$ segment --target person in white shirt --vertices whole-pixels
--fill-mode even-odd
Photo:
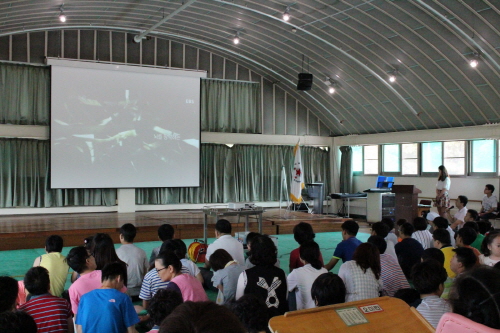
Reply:
[[[439,172],[438,181],[436,185],[436,205],[438,212],[441,217],[446,217],[446,210],[450,205],[450,201],[448,193],[450,188],[450,178],[448,174],[447,170],[444,165],[438,167]]]
[[[497,214],[498,201],[497,197],[493,195],[495,188],[492,184],[488,184],[485,186],[484,193],[485,195],[482,200],[482,207],[479,213],[479,220],[487,220],[495,218]]]
[[[451,209],[447,209],[447,218],[449,222],[451,225],[451,229],[453,230],[457,230],[461,228],[465,222],[465,217],[467,213],[468,209],[466,206],[468,202],[468,198],[464,195],[460,195],[455,202],[455,206],[456,206],[458,210],[459,211],[452,216],[451,217],[450,210]]]

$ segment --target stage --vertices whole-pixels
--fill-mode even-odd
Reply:
[[[7,250],[43,248],[47,236],[57,234],[63,237],[65,242],[64,246],[71,246],[82,245],[84,238],[99,232],[110,234],[115,242],[119,244],[118,230],[124,223],[132,223],[139,229],[135,242],[158,241],[157,232],[158,226],[165,223],[171,224],[175,230],[175,238],[187,239],[198,238],[203,238],[204,214],[202,210],[178,210],[176,211],[154,211],[130,213],[96,213],[29,215],[18,215],[0,216],[0,250]],[[262,232],[269,235],[290,234],[297,223],[302,222],[311,223],[315,232],[326,232],[341,231],[340,226],[347,218],[340,218],[329,215],[311,214],[304,212],[289,212],[275,208],[264,208],[262,226]],[[245,217],[230,216],[226,218],[233,224],[233,233],[245,230]],[[249,231],[258,231],[257,216],[249,215]],[[213,237],[214,231],[215,218],[209,216],[207,232],[208,237]],[[359,227],[365,227],[364,223]]]

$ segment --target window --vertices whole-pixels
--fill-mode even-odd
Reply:
[[[422,143],[422,173],[438,173],[438,167],[443,164],[442,161],[442,156],[443,147],[442,142],[429,142],[425,143]]]
[[[418,143],[414,143],[410,144],[401,144],[402,156],[402,175],[418,175]]]
[[[375,175],[379,174],[379,162],[378,164],[379,155],[378,150],[379,152],[379,146],[377,145],[371,145],[369,146],[364,146],[364,174],[375,174]]]
[[[363,172],[363,154],[362,147],[360,146],[356,146],[352,147],[352,162],[353,172]]]
[[[400,173],[400,144],[392,144],[390,145],[383,145],[383,161],[382,172],[393,172]]]
[[[447,170],[450,175],[465,175],[465,163],[466,157],[465,146],[465,141],[453,141],[449,142],[443,142],[443,164]]]
[[[495,140],[473,140],[471,143],[471,173],[496,173],[496,154]]]

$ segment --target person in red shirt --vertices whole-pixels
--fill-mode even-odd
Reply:
[[[293,230],[294,236],[295,241],[300,245],[310,241],[313,241],[315,237],[315,234],[310,224],[305,222],[301,222],[294,226]],[[290,253],[289,268],[289,272],[291,272],[296,268],[302,267],[305,265],[300,261],[300,256],[299,249],[300,251],[300,247],[294,250]],[[320,251],[319,261],[324,262]]]

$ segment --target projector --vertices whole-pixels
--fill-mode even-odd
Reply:
[[[255,203],[251,202],[241,202],[239,203],[229,203],[228,206],[229,209],[236,209],[234,210],[243,209],[250,209],[255,207]]]

